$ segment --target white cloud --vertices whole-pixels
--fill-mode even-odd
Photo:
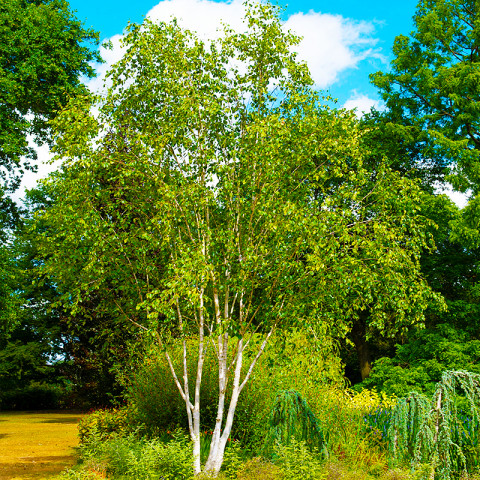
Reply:
[[[285,23],[285,28],[302,37],[302,42],[295,48],[300,60],[306,61],[311,71],[317,88],[325,89],[337,81],[340,73],[349,68],[355,68],[363,59],[380,56],[379,50],[374,48],[377,41],[373,36],[374,32],[374,23],[347,19],[339,15],[323,14],[312,10],[307,13],[297,13],[290,16]],[[196,32],[204,40],[221,37],[223,25],[228,25],[236,30],[243,30],[243,18],[245,10],[243,0],[233,0],[227,3],[209,0],[162,0],[147,13],[146,17],[154,21],[170,21],[176,17],[181,26]],[[121,35],[116,35],[110,39],[114,46],[112,51],[102,49],[101,54],[107,62],[97,68],[99,76],[86,82],[93,91],[100,91],[106,71],[112,64],[120,59],[123,53],[120,47]]]
[[[467,191],[466,193],[462,193],[457,191],[454,191],[452,186],[448,184],[437,183],[436,188],[436,194],[444,194],[448,196],[460,209],[464,208],[467,205],[471,191]]]
[[[306,61],[311,70],[316,86],[323,89],[332,85],[343,71],[350,68],[355,68],[360,62],[368,57],[378,57],[379,53],[374,47],[376,43],[373,24],[347,19],[339,15],[322,14],[311,10],[307,13],[297,13],[286,19],[285,28],[304,38],[296,48],[300,60]],[[162,0],[145,15],[153,21],[171,21],[175,16],[181,26],[196,32],[200,38],[206,40],[220,37],[225,24],[236,30],[242,30],[245,10],[243,0],[233,0],[229,2],[206,0]],[[122,57],[124,50],[121,46],[122,33],[107,39],[113,46],[112,50],[101,47],[100,52],[106,63],[95,65],[97,77],[93,79],[83,79],[92,92],[101,92],[104,86],[105,76],[110,67]],[[38,174],[26,173],[19,192],[23,191],[23,187],[32,188],[38,179],[44,177],[56,167],[40,162],[50,156],[46,147],[42,147],[39,151]],[[359,97],[355,105],[362,111],[364,103]]]
[[[30,146],[35,148],[37,153],[38,158],[36,162],[37,168],[37,172],[27,171],[24,173],[20,187],[14,193],[11,197],[17,202],[21,201],[24,195],[25,190],[34,188],[37,184],[38,180],[45,178],[59,167],[58,163],[51,164],[51,160],[53,156],[46,144],[40,147],[36,146],[31,136],[28,140]]]
[[[125,48],[121,46],[121,41],[123,37],[123,34],[117,34],[105,40],[105,42],[111,42],[111,48],[100,47],[99,51],[101,56],[106,61],[102,64],[95,64],[94,66],[96,70],[97,77],[90,79],[83,78],[84,82],[92,92],[96,92],[99,93],[103,91],[107,72],[108,72],[112,65],[119,61],[122,57],[125,51]]]
[[[363,94],[359,94],[355,91],[353,91],[351,97],[345,102],[344,107],[349,110],[356,110],[355,112],[358,118],[364,116],[362,115],[369,112],[373,107],[378,110],[382,109],[381,108],[381,101],[373,99]]]
[[[241,30],[243,23],[243,19],[245,11],[243,0],[234,0],[228,3],[208,0],[164,0],[160,2],[147,13],[147,17],[154,21],[169,21],[173,18],[177,18],[181,26],[188,29],[196,32],[203,40],[220,38],[222,32],[222,24],[226,24],[236,30]]]
[[[319,12],[310,11],[306,13],[298,13],[289,17],[285,25],[294,33],[304,38],[296,49],[298,53],[299,59],[306,61],[310,69],[315,82],[318,87],[323,89],[331,85],[337,80],[340,73],[346,69],[356,67],[358,63],[368,57],[378,56],[379,52],[373,48],[377,41],[371,36],[374,32],[373,24],[366,22],[359,22],[345,18],[339,15],[323,14]]]

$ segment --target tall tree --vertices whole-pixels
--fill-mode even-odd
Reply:
[[[0,380],[2,396],[10,396],[20,404],[32,385],[44,384],[47,389],[51,386],[68,385],[67,397],[63,398],[64,404],[79,407],[106,406],[121,392],[113,370],[114,364],[125,360],[128,350],[127,345],[132,333],[123,325],[119,327],[113,312],[105,307],[107,301],[98,291],[92,294],[73,312],[60,301],[64,293],[75,291],[67,284],[58,285],[38,273],[45,260],[38,250],[38,242],[42,235],[49,235],[49,226],[36,217],[37,213],[43,211],[56,201],[46,188],[38,188],[26,192],[26,210],[22,217],[22,225],[17,228],[7,257],[11,279],[2,283],[4,292],[9,286],[10,309],[3,305],[0,313],[4,330],[0,334]]]
[[[202,374],[206,348],[212,348],[217,356],[219,393],[216,421],[205,471],[218,473],[231,429],[238,398],[275,329],[295,321],[314,328],[321,321],[328,321],[339,336],[349,331],[352,314],[368,307],[378,328],[389,329],[420,318],[431,293],[419,273],[419,253],[426,244],[424,220],[417,215],[418,187],[381,165],[373,174],[364,167],[358,122],[349,114],[323,108],[307,69],[290,51],[299,38],[284,32],[275,8],[263,3],[248,8],[245,34],[227,30],[221,40],[205,44],[191,32],[183,30],[175,23],[132,25],[125,39],[126,54],[109,74],[113,84],[104,98],[76,99],[56,121],[56,152],[64,161],[64,170],[49,180],[58,201],[42,215],[50,230],[43,240],[45,271],[59,287],[76,278],[76,288],[64,298],[78,306],[91,292],[106,292],[126,320],[155,335],[170,365],[171,371],[186,408],[192,441],[195,473],[200,473],[200,427]],[[170,357],[170,344],[183,343],[184,372],[176,371]],[[188,379],[187,356],[197,360],[196,378]],[[91,115],[92,102],[100,115]],[[195,337],[196,350],[187,347]]]
[[[414,141],[425,159],[451,165],[452,170],[449,179],[459,191],[471,191],[471,199],[460,221],[456,221],[455,238],[462,238],[474,247],[480,245],[479,221],[480,210],[480,115],[479,111],[480,93],[478,86],[480,75],[480,24],[478,20],[480,5],[479,0],[420,0],[414,17],[415,29],[409,36],[399,35],[395,40],[393,51],[395,57],[391,64],[391,71],[387,73],[379,72],[372,76],[373,83],[381,89],[384,100],[394,120],[394,130],[409,141]]]
[[[18,188],[23,168],[31,169],[36,167],[30,162],[36,160],[36,153],[28,141],[30,135],[38,145],[49,140],[49,130],[48,123],[66,103],[69,98],[86,90],[80,79],[82,75],[90,79],[96,74],[90,62],[101,61],[98,52],[90,48],[98,46],[98,33],[90,29],[85,29],[81,22],[76,19],[65,0],[3,0],[0,6],[0,175],[1,183],[0,187],[2,196]],[[2,214],[12,204],[4,197],[5,208],[2,208]]]
[[[419,199],[419,210],[428,218],[435,221],[437,217],[431,215],[432,209],[427,208],[428,204],[435,200],[435,191],[439,181],[443,181],[446,171],[445,158],[433,158],[425,159],[422,147],[416,139],[398,130],[396,123],[401,121],[402,127],[411,126],[412,122],[408,119],[398,116],[398,111],[387,110],[380,112],[374,110],[368,114],[363,116],[360,121],[360,126],[362,130],[361,141],[364,158],[364,164],[374,179],[378,168],[386,164],[392,170],[407,178],[414,180],[420,187],[423,192]],[[379,350],[383,351],[390,346],[392,351],[398,339],[399,328],[391,329],[378,329],[370,314],[370,309],[356,314],[352,319],[352,325],[350,339],[355,349],[360,376],[362,380],[369,376],[373,362]],[[349,378],[353,381],[358,381],[357,370],[348,359],[351,355],[347,353],[347,366]],[[430,235],[436,239],[436,228],[429,228]],[[430,250],[426,249],[421,258],[428,258]],[[345,344],[344,353],[348,352],[349,348]],[[445,305],[435,304],[441,310]]]
[[[3,0],[0,5],[0,275],[2,286],[0,290],[0,315],[1,329],[6,332],[20,318],[16,314],[18,307],[18,292],[15,287],[16,263],[13,257],[15,253],[11,248],[11,233],[20,220],[18,205],[9,196],[18,188],[25,169],[35,169],[36,151],[29,142],[31,138],[38,145],[49,141],[49,122],[67,102],[69,98],[87,90],[80,80],[81,75],[89,78],[95,75],[91,62],[102,61],[94,48],[98,43],[98,34],[90,29],[86,29],[75,17],[65,0]]]

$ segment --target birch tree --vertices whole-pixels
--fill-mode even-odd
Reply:
[[[423,222],[416,213],[419,191],[415,185],[379,165],[373,176],[363,167],[358,125],[351,114],[324,108],[307,69],[292,52],[300,39],[284,31],[274,6],[261,4],[248,7],[243,34],[226,29],[222,39],[207,44],[175,23],[132,25],[125,39],[126,55],[110,72],[111,87],[104,98],[74,100],[56,123],[56,153],[64,160],[63,169],[48,180],[59,201],[42,215],[51,228],[42,240],[47,272],[59,285],[75,271],[78,288],[65,294],[66,301],[76,304],[90,291],[102,291],[126,320],[153,334],[165,355],[187,412],[195,473],[219,473],[239,397],[275,330],[293,322],[314,328],[316,322],[331,321],[339,334],[346,331],[350,315],[374,301],[370,290],[394,286],[390,295],[380,295],[385,309],[406,311],[406,304],[424,305],[430,292],[419,275],[418,256],[426,241]],[[203,366],[207,347],[214,349],[218,362],[218,406],[208,459],[202,467],[200,460],[201,400]],[[183,368],[177,371],[170,355],[170,344],[183,341]],[[196,377],[188,378],[187,361],[190,355],[197,360]],[[370,306],[381,323],[381,306]],[[99,114],[91,115],[93,105]]]

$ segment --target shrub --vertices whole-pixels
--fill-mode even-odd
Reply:
[[[95,438],[91,437],[91,441],[80,448],[81,462],[80,468],[70,470],[65,476],[69,479],[84,479],[91,478],[95,474],[118,480],[151,480],[161,478],[165,480],[188,480],[193,479],[193,474],[191,454],[191,446],[183,433],[176,431],[171,441],[164,443],[157,439],[140,439],[131,433],[124,436],[113,436],[107,439]]]
[[[267,451],[271,451],[275,445],[289,445],[294,439],[298,441],[304,441],[309,448],[320,450],[324,448],[324,441],[323,434],[316,418],[303,397],[297,392],[293,390],[279,392],[270,414],[269,421],[269,428],[266,437],[265,446]]]
[[[132,432],[134,425],[131,419],[131,412],[127,407],[121,408],[97,410],[84,416],[80,421],[78,425],[79,436],[81,444],[87,444],[96,441],[100,441],[108,439],[118,435],[125,435]]]
[[[464,369],[480,375],[480,367],[477,360],[480,355],[480,341],[475,336],[470,334],[463,328],[456,328],[450,324],[439,324],[432,328],[412,330],[408,335],[408,339],[405,344],[397,346],[394,358],[383,357],[375,361],[371,375],[355,388],[370,388],[375,387],[390,394],[394,394],[400,397],[405,396],[414,391],[430,396],[434,394],[437,382],[441,381],[442,373],[448,370],[455,370]]]
[[[55,409],[59,407],[61,399],[64,394],[64,388],[60,385],[40,383],[36,384],[34,383],[24,388],[1,392],[0,395],[0,408],[3,410],[36,410]]]
[[[185,405],[174,382],[170,369],[162,353],[157,351],[149,354],[140,365],[135,366],[135,373],[123,379],[127,387],[127,397],[134,413],[135,422],[145,425],[149,433],[156,434],[163,430],[173,430],[178,427],[188,429],[188,423]],[[210,349],[207,353],[204,368],[204,373],[202,383],[202,426],[206,429],[213,429],[216,415],[216,405],[215,401],[218,396],[218,382],[212,373],[215,371],[213,353]],[[178,371],[182,372],[182,352],[180,348],[174,351],[172,359]],[[195,379],[196,359],[190,357],[188,362],[189,378]]]
[[[279,444],[275,446],[275,450],[276,464],[280,467],[284,480],[313,480],[326,478],[318,451],[311,450],[304,441],[298,441],[293,437],[288,445]]]
[[[231,441],[228,445],[225,451],[224,457],[224,461],[222,467],[222,472],[226,478],[231,479],[237,479],[237,471],[241,468],[244,455],[244,453],[241,448],[240,442],[236,441]]]

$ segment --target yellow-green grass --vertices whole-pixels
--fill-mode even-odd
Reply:
[[[77,413],[56,412],[0,412],[0,480],[16,480],[45,479],[54,478],[59,472],[75,463],[75,452],[74,447],[78,445],[77,428],[78,421],[82,416]]]

